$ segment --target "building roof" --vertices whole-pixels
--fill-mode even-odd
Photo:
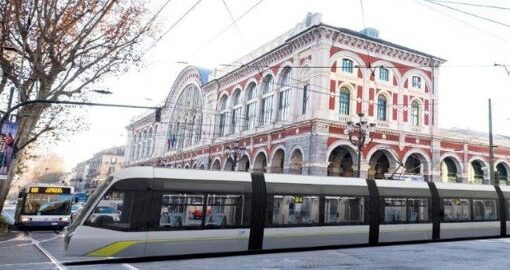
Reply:
[[[94,157],[102,156],[105,155],[109,155],[124,156],[124,152],[125,150],[124,146],[115,146],[117,147],[112,147],[101,151],[95,154],[94,153]]]

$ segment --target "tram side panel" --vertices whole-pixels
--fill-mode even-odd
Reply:
[[[194,180],[183,180],[155,179],[151,209],[153,209],[148,228],[148,235],[145,256],[177,255],[207,253],[236,252],[248,250],[249,243],[252,200],[251,183],[248,177],[248,181]]]
[[[273,175],[265,175],[267,190],[267,207],[265,220],[266,224],[264,230],[263,249],[278,249],[310,247],[368,244],[369,229],[367,211],[369,194],[365,179],[352,179],[341,181],[331,178],[326,179],[321,177],[314,179],[315,185],[300,183],[302,176],[293,176],[294,184],[287,184],[284,177],[277,177]]]
[[[440,233],[441,239],[470,238],[500,236],[501,224],[498,211],[500,211],[498,204],[499,198],[494,186],[484,185],[454,184],[436,183],[437,188],[440,196],[441,218]]]
[[[502,214],[501,212],[503,219],[503,225],[506,227],[503,235],[510,236],[510,186],[499,186],[499,188],[501,192],[501,196],[503,200],[500,208],[502,208]]]
[[[408,241],[423,241],[432,240],[432,206],[431,195],[428,184],[423,182],[406,182],[382,180],[377,180],[376,183],[378,190],[379,202],[379,243],[403,242]]]

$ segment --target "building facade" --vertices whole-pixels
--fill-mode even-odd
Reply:
[[[379,39],[377,31],[370,29],[358,32],[321,23],[319,14],[308,14],[304,21],[291,30],[239,60],[235,64],[211,71],[195,66],[186,67],[175,80],[164,103],[161,122],[156,122],[153,112],[142,115],[128,124],[128,143],[125,157],[127,166],[146,165],[195,169],[257,171],[314,175],[354,176],[358,166],[358,152],[349,139],[347,123],[360,120],[358,114],[363,113],[363,119],[375,124],[370,136],[374,139],[361,150],[360,176],[378,179],[408,175],[420,176],[423,180],[483,183],[488,181],[488,146],[484,139],[459,130],[441,130],[438,126],[439,93],[438,80],[443,59]],[[496,140],[495,157],[498,179],[506,181],[510,167],[510,138],[498,136]]]
[[[72,170],[70,184],[74,186],[76,192],[92,192],[107,176],[123,167],[124,165],[124,159],[125,151],[124,147],[114,147],[95,153],[92,158],[77,164]]]

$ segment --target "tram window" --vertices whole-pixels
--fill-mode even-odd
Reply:
[[[444,221],[471,221],[471,214],[470,201],[467,199],[460,199],[454,198],[456,199],[443,199],[444,215]]]
[[[243,213],[243,195],[226,195],[208,194],[207,199],[207,207],[205,223],[206,227],[224,227],[241,226],[243,222],[242,223]]]
[[[406,199],[404,198],[384,198],[384,223],[402,223],[406,222],[407,218],[406,217]]]
[[[274,195],[273,202],[273,206],[272,225],[311,225],[319,223],[319,196],[284,195]]]
[[[475,221],[488,221],[497,220],[497,213],[496,200],[484,199],[486,200],[480,199],[473,199],[474,217]]]
[[[428,203],[428,199],[424,198],[408,198],[407,200],[408,218],[407,222],[414,223],[427,222],[429,221],[428,214],[428,210],[429,208]]]
[[[127,231],[131,229],[131,224],[134,223],[132,219],[133,215],[133,207],[136,202],[134,201],[136,197],[136,192],[132,191],[112,191],[104,195],[86,220],[85,225],[96,227],[116,230]],[[127,208],[125,204],[128,204]]]
[[[196,228],[202,226],[202,221],[204,205],[204,195],[181,193],[171,193],[162,195],[162,204],[159,223],[159,227],[174,228]]]
[[[364,221],[364,197],[351,197],[329,196],[325,196],[325,224],[362,224]]]

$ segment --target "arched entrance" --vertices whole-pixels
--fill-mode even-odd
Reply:
[[[422,173],[422,167],[423,165],[419,159],[413,154],[414,155],[410,155],[405,162],[405,174],[411,174],[418,175]]]
[[[290,160],[290,166],[289,173],[292,174],[302,174],[303,156],[303,155],[301,151],[302,150],[296,149],[291,153]]]
[[[224,167],[224,171],[234,171],[234,167],[233,169],[234,164],[233,159],[229,157],[226,161]]]
[[[483,184],[484,180],[484,171],[486,168],[485,164],[483,161],[476,159],[478,160],[474,160],[470,163],[471,167],[468,173],[469,175],[470,182],[478,184]]]
[[[412,152],[411,154],[406,157],[404,164],[404,174],[413,175],[419,175],[423,176],[423,181],[428,181],[430,176],[429,169],[429,163],[428,159],[424,156],[424,154],[417,152]]]
[[[505,163],[501,162],[502,163],[497,164],[496,169],[496,176],[499,181],[499,184],[502,185],[507,185],[508,183],[508,175],[509,169],[507,165]]]
[[[201,164],[199,168],[199,170],[205,170],[205,165],[203,164]]]
[[[237,171],[241,171],[248,172],[250,167],[250,164],[249,159],[247,155],[243,155],[239,161],[238,163],[237,170]]]
[[[347,146],[339,146],[335,148],[330,154],[328,160],[328,176],[350,177],[354,176],[354,171],[353,166],[355,165],[354,158],[356,156],[356,152],[351,148]]]
[[[284,151],[283,149],[279,149],[274,153],[273,158],[271,164],[271,172],[274,173],[283,173],[284,165]]]
[[[458,174],[461,171],[460,166],[458,161],[452,157],[446,157],[441,161],[440,168],[440,173],[442,182],[461,182],[461,180]]]
[[[267,164],[267,159],[266,155],[262,152],[260,152],[256,157],[254,162],[253,169],[254,172],[266,172]]]
[[[215,160],[211,167],[211,170],[218,171],[219,171],[221,167],[220,166],[220,162],[218,158],[217,160]]]
[[[369,159],[369,163],[368,178],[373,179],[385,179],[385,173],[393,173],[395,169],[396,159],[393,154],[389,151],[384,149],[379,149],[372,154]]]

